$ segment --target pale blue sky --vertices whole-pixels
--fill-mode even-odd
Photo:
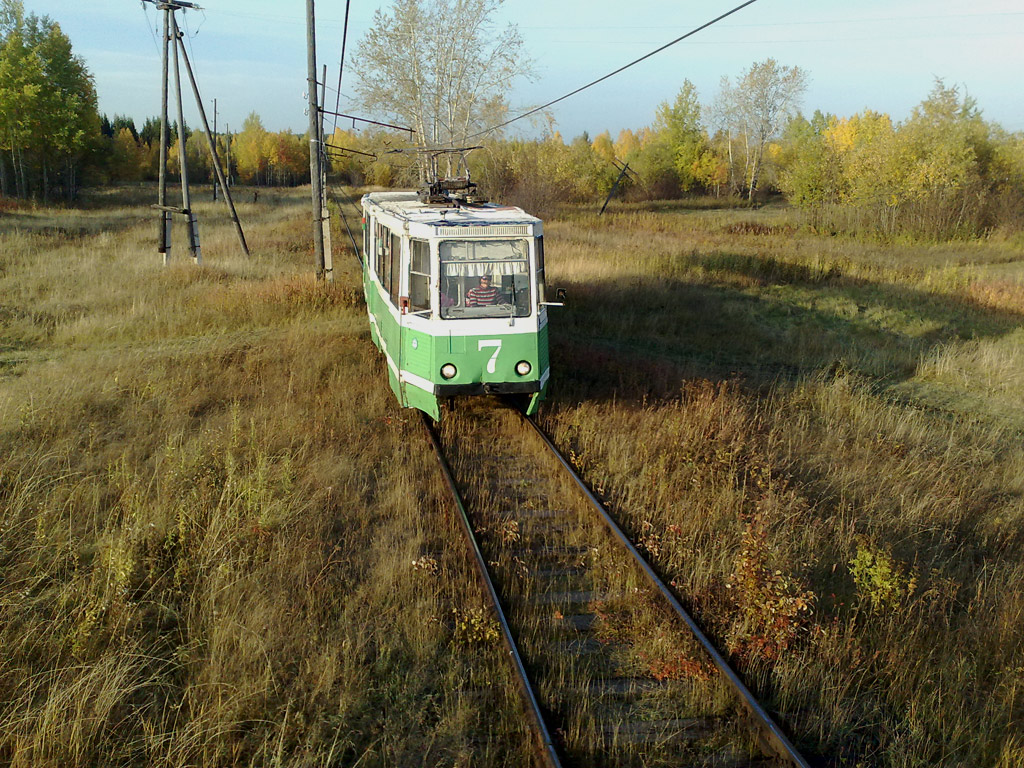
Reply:
[[[553,108],[559,130],[568,139],[585,130],[592,135],[649,125],[659,102],[672,99],[686,77],[695,83],[705,104],[714,98],[722,75],[734,77],[752,63],[772,56],[784,65],[798,65],[811,75],[803,111],[823,110],[845,116],[869,107],[902,119],[926,96],[936,76],[967,87],[989,118],[1012,130],[1024,130],[1024,106],[1019,81],[1024,68],[1024,5],[1018,0],[904,0],[844,2],[833,0],[761,0],[716,26]],[[255,109],[269,129],[305,130],[305,0],[206,0],[203,12],[189,12],[179,19],[189,33],[189,43],[206,104],[218,99],[222,125],[240,126],[244,116]],[[513,97],[514,106],[530,106],[547,102],[638,57],[737,5],[740,0],[707,0],[703,2],[506,0],[500,22],[517,22],[540,77],[533,83],[521,83]],[[76,0],[25,0],[26,9],[57,20],[95,76],[101,112],[130,114],[138,120],[159,110],[159,56],[155,33],[159,13],[135,0],[83,3]],[[320,61],[329,65],[329,82],[336,84],[345,0],[317,0]],[[348,54],[352,55],[382,0],[352,0]],[[341,112],[352,111],[343,97]]]

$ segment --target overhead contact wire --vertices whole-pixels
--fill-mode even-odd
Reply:
[[[543,105],[530,110],[518,116],[492,127],[468,136],[467,140],[495,131],[512,123],[548,108],[606,80],[644,61],[715,24],[754,3],[758,0],[748,0],[723,14],[650,52],[643,56],[595,80]]]
[[[351,0],[346,0],[346,4],[341,54],[339,64],[339,75],[334,120],[332,128],[332,137],[337,128],[338,118],[338,113],[340,110],[340,102],[344,69],[345,57],[346,52],[350,5]]]

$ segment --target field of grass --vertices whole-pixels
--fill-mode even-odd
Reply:
[[[16,766],[405,765],[517,764],[523,753],[523,732],[498,646],[476,644],[453,632],[460,614],[482,609],[457,530],[438,505],[439,480],[415,421],[394,407],[367,330],[351,253],[339,254],[340,279],[331,288],[314,282],[307,196],[262,192],[259,204],[240,207],[254,257],[242,259],[226,216],[210,204],[199,206],[205,262],[199,269],[180,253],[169,270],[159,265],[149,198],[94,200],[84,209],[26,211],[0,217],[0,764]]]
[[[524,729],[496,639],[460,631],[482,606],[417,421],[394,404],[368,334],[352,254],[337,253],[338,279],[331,287],[314,282],[305,192],[274,191],[239,206],[254,257],[243,259],[222,209],[199,204],[205,264],[192,266],[179,245],[171,268],[160,266],[148,192],[96,193],[77,208],[0,211],[0,764],[16,766],[359,765],[529,766]],[[606,497],[649,554],[807,749],[847,766],[1016,766],[1024,762],[1024,266],[1024,250],[1015,241],[887,245],[810,234],[782,208],[720,211],[638,203],[604,215],[573,209],[546,224],[549,282],[569,289],[570,305],[552,318],[553,388],[541,420]]]
[[[791,223],[785,210],[710,212],[667,207],[654,213],[637,208],[599,217],[581,212],[551,224],[546,231],[552,267],[571,296],[571,306],[552,326],[557,389],[542,420],[602,489],[653,559],[775,706],[804,747],[848,765],[921,766],[1012,766],[1024,763],[1024,600],[1019,589],[1024,569],[1024,250],[1004,243],[885,246],[811,235]]]

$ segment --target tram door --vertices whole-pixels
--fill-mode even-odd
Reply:
[[[402,356],[399,368],[401,372],[400,384],[402,406],[409,407],[407,374],[422,376],[429,373],[430,355],[426,335],[430,333],[430,300],[431,266],[429,242],[425,240],[403,238],[402,262],[403,266],[402,282],[403,292],[400,301],[399,332],[399,346]]]

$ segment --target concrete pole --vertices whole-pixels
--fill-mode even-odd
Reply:
[[[321,170],[321,212],[324,247],[324,276],[327,282],[334,282],[333,267],[333,251],[330,226],[330,213],[327,201],[327,168],[324,158],[326,151],[324,119],[319,119],[318,123],[320,142],[319,146]],[[327,67],[326,63],[323,67],[323,78],[320,102],[321,106],[326,104],[326,89]]]

